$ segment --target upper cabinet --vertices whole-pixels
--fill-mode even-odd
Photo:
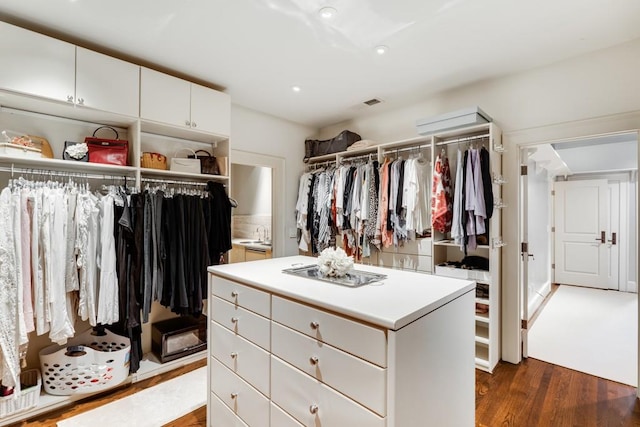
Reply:
[[[6,60],[0,70],[0,88],[20,93],[66,102],[73,102],[75,98],[75,46],[71,44],[8,24],[0,21],[0,51]]]
[[[222,135],[230,135],[230,98],[227,94],[208,88],[165,74],[142,67],[141,71],[140,102],[140,118],[168,124],[175,126]]]
[[[95,52],[37,33],[4,23],[0,22],[0,50],[3,56],[10,59],[0,70],[0,88],[14,92],[108,112],[137,118],[139,109],[139,66]]]
[[[139,78],[140,67],[136,65],[99,53],[82,48],[77,46],[76,59],[76,94],[75,101],[77,105],[120,114],[137,118],[139,110]]]

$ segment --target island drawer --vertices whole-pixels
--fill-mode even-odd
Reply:
[[[387,363],[386,355],[387,345],[387,339],[386,330],[381,329],[309,306],[279,297],[273,295],[272,302],[272,319],[277,322],[322,342],[329,344],[384,368]]]
[[[269,397],[269,379],[270,357],[269,353],[245,339],[237,335],[215,322],[211,322],[211,353],[215,357],[227,367],[265,395]]]
[[[213,276],[212,291],[213,295],[217,296],[233,304],[238,305],[263,316],[269,318],[271,314],[270,308],[270,294],[266,292],[232,281],[215,276]]]
[[[215,321],[235,333],[258,345],[268,351],[270,350],[270,331],[271,323],[268,319],[243,308],[228,302],[217,297],[213,297],[210,303],[211,320]]]
[[[382,416],[386,416],[386,370],[357,357],[353,356],[327,344],[321,342],[274,322],[272,328],[272,353],[296,367],[309,375],[357,401]]]
[[[358,403],[339,393],[326,385],[276,357],[272,356],[271,370],[272,374],[272,384],[271,391],[272,401],[279,406],[305,426],[309,427],[322,426],[355,426],[382,427],[386,425],[385,419],[377,415]]]
[[[258,391],[235,374],[219,362],[214,358],[210,358],[211,386],[214,393],[236,414],[249,426],[264,426],[268,425],[270,405],[269,400]]]

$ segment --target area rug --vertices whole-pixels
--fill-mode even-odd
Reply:
[[[158,427],[181,417],[206,404],[207,394],[207,367],[202,367],[172,379],[97,408],[58,422],[58,427],[76,427],[99,426]]]
[[[563,285],[552,296],[529,331],[528,338],[528,353],[530,357],[610,380],[637,387],[637,339],[638,333],[637,310],[637,294]]]

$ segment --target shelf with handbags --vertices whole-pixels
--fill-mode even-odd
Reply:
[[[194,179],[228,181],[228,160],[229,144],[228,140],[207,142],[155,134],[145,132],[141,132],[141,150],[140,163],[142,176],[156,176],[179,177]]]
[[[8,129],[4,149],[0,151],[0,162],[23,168],[43,168],[58,171],[80,171],[90,173],[104,173],[125,175],[134,178],[138,184],[141,176],[165,176],[169,178],[227,182],[229,141],[215,139],[208,142],[197,140],[203,135],[190,139],[140,132],[141,124],[139,120],[132,123],[122,122],[97,123],[10,108],[0,107],[0,130]],[[191,164],[191,168],[170,168],[173,158],[179,158],[175,163],[183,162]],[[36,148],[26,146],[30,139]]]

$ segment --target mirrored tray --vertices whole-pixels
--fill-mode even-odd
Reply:
[[[308,278],[312,279],[350,287],[357,287],[372,283],[381,281],[387,278],[387,275],[373,273],[357,270],[350,270],[344,277],[330,277],[322,275],[318,265],[306,265],[304,266],[296,267],[282,270],[283,273],[294,275],[300,277]]]

